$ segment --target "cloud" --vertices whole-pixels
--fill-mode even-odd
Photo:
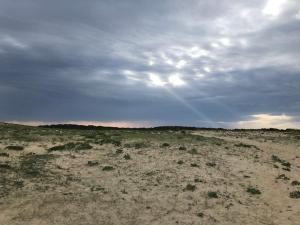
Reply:
[[[295,119],[291,116],[290,116],[283,114],[279,115],[263,114],[260,114],[256,115],[252,115],[250,120],[243,121],[239,121],[236,123],[231,125],[234,127],[239,128],[260,129],[258,128],[278,128],[282,129],[291,128],[299,128],[300,124],[300,121],[295,121]]]
[[[263,114],[278,115],[283,114],[298,118],[300,110],[300,69],[299,65],[300,51],[299,43],[300,27],[298,18],[300,3],[291,0],[281,1],[216,1],[179,0],[153,1],[95,1],[72,0],[61,1],[31,0],[17,3],[7,0],[0,0],[0,120],[39,121],[145,121],[149,124],[174,124],[204,126],[220,126],[219,121],[230,123],[244,121],[246,116]]]

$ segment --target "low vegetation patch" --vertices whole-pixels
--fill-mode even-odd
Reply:
[[[296,186],[300,185],[300,182],[296,181],[292,181],[291,184],[292,186]]]
[[[32,153],[30,153],[21,157],[19,172],[24,178],[35,178],[39,177],[40,178],[44,178],[49,171],[46,168],[46,164],[51,160],[55,158],[55,156],[50,154],[44,154],[40,155]]]
[[[194,149],[189,150],[188,153],[193,154],[198,154],[198,153],[197,149],[193,148]]]
[[[207,193],[207,196],[210,198],[218,198],[218,193],[213,191],[211,191]]]
[[[0,157],[9,157],[9,154],[4,152],[1,152],[0,155]]]
[[[114,139],[110,137],[107,137],[107,138],[100,140],[99,144],[103,145],[106,144],[112,144],[116,146],[121,146],[121,144],[122,144],[120,140]]]
[[[123,152],[123,150],[121,149],[117,149],[115,153],[118,154],[124,153]]]
[[[163,148],[169,147],[171,145],[168,143],[164,143],[160,146]]]
[[[290,198],[292,198],[299,199],[300,197],[300,191],[292,191],[294,192],[290,192]]]
[[[257,146],[243,143],[239,143],[234,145],[237,147],[248,148],[252,148],[259,149]]]
[[[207,162],[206,165],[210,167],[215,167],[216,165],[216,163],[214,162]]]
[[[179,160],[178,162],[177,160],[177,164],[182,165],[184,163],[183,160]]]
[[[24,148],[23,146],[11,145],[12,146],[7,146],[6,149],[9,150],[21,151],[25,149]]]
[[[195,163],[191,163],[191,167],[199,167],[199,165]]]
[[[92,160],[94,161],[88,161],[87,165],[93,167],[91,166],[96,166],[100,164],[98,163],[100,162],[96,161]]]
[[[114,167],[112,166],[104,166],[102,170],[105,171],[110,171],[114,170]]]
[[[251,186],[247,188],[247,192],[254,195],[260,195],[261,193],[262,192],[258,189],[254,187]]]
[[[13,168],[7,163],[0,163],[0,171],[3,170],[10,170]]]
[[[184,150],[182,151],[186,150],[186,147],[185,146],[181,146],[180,145],[179,150]]]
[[[189,184],[188,183],[184,189],[184,191],[195,191],[196,189],[196,185]]]
[[[123,158],[126,160],[130,160],[131,158],[131,157],[128,153],[126,154],[125,154]]]
[[[128,143],[124,144],[124,147],[129,148],[133,148],[138,149],[150,147],[150,144],[148,144],[145,142],[134,142],[132,143]]]
[[[89,143],[83,142],[73,143],[75,142],[69,142],[69,143],[62,145],[55,146],[48,149],[48,152],[59,151],[74,151],[87,150],[92,148],[92,147]]]
[[[211,144],[220,146],[221,145],[225,143],[225,140],[221,139],[222,138],[211,137],[207,137],[199,135],[196,136],[198,137],[194,138],[198,141],[205,142]]]
[[[289,180],[289,178],[284,174],[282,174],[277,177],[276,178],[276,179]]]
[[[288,161],[281,159],[277,156],[276,155],[272,155],[272,159],[274,162],[278,162],[279,163],[283,166],[287,167],[291,167],[291,165]]]

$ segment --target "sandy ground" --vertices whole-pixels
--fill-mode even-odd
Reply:
[[[101,131],[92,133],[88,131],[70,131],[1,125],[0,158],[0,225],[17,225],[21,224],[42,225],[65,225],[154,224],[223,224],[244,224],[295,225],[300,224],[300,200],[297,196],[300,188],[300,165],[300,132],[256,131],[152,131]],[[90,149],[77,149],[73,146],[68,149],[48,151],[51,147],[70,143],[89,143]],[[24,150],[11,150],[7,146],[23,146]],[[115,143],[115,139],[121,141]]]

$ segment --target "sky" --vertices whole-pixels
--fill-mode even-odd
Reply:
[[[69,123],[127,127],[137,127],[171,125],[236,128],[259,128],[264,127],[287,128],[300,128],[300,0],[294,0],[121,0],[0,0],[0,121],[30,124]]]

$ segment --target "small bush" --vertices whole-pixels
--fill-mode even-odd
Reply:
[[[274,162],[278,162],[279,163],[283,166],[287,168],[282,168],[288,171],[290,171],[291,164],[287,161],[279,158],[278,156],[274,155],[272,155],[272,159]]]
[[[24,187],[24,181],[22,180],[16,180],[14,183],[14,184],[17,188],[21,188]]]
[[[197,216],[202,218],[204,215],[204,214],[200,212],[201,213],[197,213]]]
[[[130,160],[131,158],[131,157],[128,153],[126,154],[125,154],[123,158],[126,160]]]
[[[196,186],[191,184],[187,184],[185,188],[184,187],[184,191],[195,191],[196,190]]]
[[[6,149],[11,150],[20,151],[24,150],[24,147],[22,146],[7,146]]]
[[[116,152],[116,154],[120,154],[124,152],[123,151],[122,149],[117,149]]]
[[[207,193],[208,197],[211,198],[218,198],[218,193],[216,192],[211,191]]]
[[[182,146],[181,146],[180,145],[179,150],[184,150],[182,151],[186,150],[186,147]]]
[[[199,165],[195,163],[191,163],[191,167],[199,167]]]
[[[292,167],[291,166],[291,164],[289,162],[285,161],[281,163],[283,167],[284,166],[288,168]]]
[[[93,186],[89,189],[93,192],[99,191],[103,191],[106,190],[102,187],[98,185],[94,186]]]
[[[207,162],[206,165],[210,167],[215,167],[216,165],[216,163],[214,162]]]
[[[104,166],[102,170],[105,171],[110,171],[114,170],[114,167],[110,166]]]
[[[10,164],[5,163],[0,163],[0,171],[1,169],[5,169],[8,170],[13,168],[9,165]]]
[[[166,147],[169,147],[171,145],[168,143],[164,143],[160,146],[164,148]]]
[[[99,162],[97,161],[88,161],[87,165],[90,166],[95,166],[99,165]]]
[[[4,152],[5,153],[0,153],[0,157],[9,157],[9,154]]]
[[[255,195],[257,195],[261,194],[261,191],[256,188],[252,187],[248,187],[247,190],[248,193]]]
[[[292,181],[291,184],[292,186],[296,186],[300,185],[300,182],[296,181]]]
[[[194,181],[194,182],[198,183],[202,183],[204,181],[199,178],[195,178]]]
[[[182,165],[184,163],[183,160],[179,160],[178,162],[177,160],[177,164]]]
[[[120,140],[116,140],[109,137],[106,138],[101,140],[100,143],[101,145],[106,144],[112,144],[116,146],[121,146],[121,141]]]
[[[92,147],[89,143],[83,142],[77,143],[69,142],[69,143],[62,145],[55,146],[48,149],[48,152],[59,151],[69,151],[86,150],[91,149]]]
[[[300,198],[300,191],[294,191],[290,193],[290,198],[296,198],[296,199]]]
[[[150,146],[150,145],[144,142],[134,142],[132,143],[128,143],[124,144],[124,147],[129,148],[133,148],[137,149],[146,148]]]
[[[277,177],[276,178],[276,179],[289,180],[289,178],[284,174],[282,174]]]
[[[50,154],[46,154],[40,155],[32,153],[30,153],[21,157],[20,166],[20,172],[24,178],[34,178],[41,177],[39,178],[45,177],[48,171],[46,168],[47,162],[55,158],[55,156]]]

